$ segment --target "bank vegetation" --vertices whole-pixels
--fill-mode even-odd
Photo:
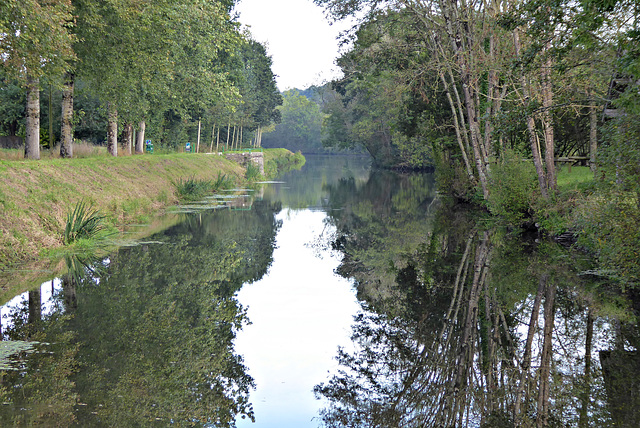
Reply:
[[[50,269],[50,255],[60,255],[63,248],[68,216],[80,202],[96,210],[104,219],[105,226],[117,234],[119,240],[131,240],[148,235],[166,226],[165,221],[176,221],[160,216],[181,201],[176,183],[187,180],[215,182],[223,176],[225,182],[238,186],[247,186],[247,168],[214,154],[169,154],[120,157],[101,156],[73,159],[55,159],[35,161],[20,161],[0,160],[0,173],[3,178],[3,185],[0,189],[0,268],[3,273],[31,261],[30,269]],[[304,161],[303,157],[283,149],[265,150],[265,178],[272,178],[282,171],[300,167]]]
[[[345,76],[331,83],[332,96],[325,106],[325,145],[336,147],[364,147],[380,166],[407,169],[435,168],[441,193],[459,201],[479,205],[515,226],[545,232],[590,251],[601,262],[597,273],[620,282],[623,287],[637,284],[640,279],[638,252],[640,248],[640,168],[640,100],[637,95],[640,79],[638,2],[622,0],[606,1],[527,0],[521,1],[314,0],[335,19],[354,19],[354,29],[343,39],[350,46],[337,61]],[[558,180],[559,168],[569,169],[580,164],[591,168],[590,182],[566,189]]]

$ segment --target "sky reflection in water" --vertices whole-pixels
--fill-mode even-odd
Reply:
[[[316,427],[321,423],[314,419],[321,405],[314,397],[313,386],[328,379],[328,373],[337,367],[335,357],[338,346],[348,347],[352,317],[360,310],[351,282],[335,274],[334,270],[340,263],[339,255],[330,251],[326,245],[331,229],[323,223],[327,214],[317,211],[284,209],[277,217],[284,222],[277,236],[272,265],[267,275],[255,283],[245,285],[238,294],[239,302],[248,309],[248,316],[252,324],[240,331],[236,340],[236,351],[244,357],[250,374],[256,381],[257,389],[252,393],[256,422],[238,421],[238,427]]]

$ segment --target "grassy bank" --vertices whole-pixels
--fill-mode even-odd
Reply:
[[[215,180],[221,174],[241,185],[245,180],[245,168],[220,156],[201,154],[171,154],[118,157],[91,157],[67,160],[59,159],[45,159],[38,161],[10,160],[0,161],[0,173],[2,180],[0,187],[0,273],[17,264],[39,259],[53,250],[61,248],[67,213],[73,209],[77,202],[83,200],[99,210],[106,218],[107,225],[122,231],[130,224],[148,224],[167,207],[178,203],[174,183],[185,178],[194,178],[200,180]],[[265,152],[266,176],[277,174],[279,166],[292,164],[296,156],[284,149]]]

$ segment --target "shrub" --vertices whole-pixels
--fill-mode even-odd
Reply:
[[[593,195],[583,201],[574,211],[574,217],[578,239],[578,244],[590,250],[597,256],[602,273],[616,278],[624,285],[637,287],[640,282],[640,215],[637,198],[632,192],[613,192],[605,196]]]
[[[532,205],[536,198],[537,190],[537,179],[533,163],[523,161],[514,151],[505,151],[497,164],[491,168],[489,184],[489,197],[487,203],[491,212],[502,217],[511,224],[520,225],[533,214]]]
[[[451,153],[452,150],[447,149],[447,144],[441,143],[435,146],[434,152],[435,174],[438,193],[450,196],[458,200],[468,202],[474,199],[475,187],[469,178],[465,170],[462,160]],[[440,145],[446,146],[442,149]]]

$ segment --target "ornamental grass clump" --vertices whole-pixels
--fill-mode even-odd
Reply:
[[[89,206],[82,199],[76,205],[74,210],[67,215],[67,220],[64,235],[64,243],[68,245],[83,239],[98,240],[106,238],[110,234],[104,223],[105,217],[99,213],[99,211]]]

